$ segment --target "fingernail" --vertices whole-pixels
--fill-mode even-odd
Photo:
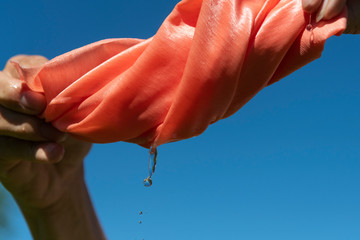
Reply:
[[[320,22],[324,17],[327,7],[328,3],[328,0],[324,0],[324,1],[319,12],[317,13],[316,18],[316,23]]]
[[[42,136],[50,140],[54,141],[58,143],[62,142],[66,140],[68,135],[65,133],[58,130],[51,125],[49,124],[43,124],[40,129],[40,132]]]
[[[42,144],[37,150],[35,154],[35,156],[36,160],[40,161],[47,162],[55,163],[61,161],[64,155],[64,149],[61,145],[54,143],[44,143],[46,144]]]
[[[316,15],[316,23],[320,22],[324,16],[323,12],[322,11],[320,12]]]
[[[23,92],[19,102],[21,107],[35,113],[35,114],[39,114],[45,109],[46,103],[44,97],[44,96],[39,93],[32,92],[28,91],[24,91],[26,92]]]

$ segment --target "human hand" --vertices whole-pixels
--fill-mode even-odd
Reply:
[[[45,99],[42,94],[29,91],[24,82],[20,80],[17,72],[13,64],[9,61],[4,69],[0,74],[0,180],[14,197],[18,203],[24,207],[33,208],[45,208],[52,205],[61,199],[68,188],[76,181],[82,181],[83,175],[83,160],[90,148],[91,144],[77,140],[57,130],[48,123],[37,117],[44,110],[46,103]],[[47,61],[46,58],[39,56],[16,56],[10,60],[16,60],[21,64],[27,66],[36,66]]]
[[[91,144],[77,140],[57,130],[49,124],[37,117],[46,108],[46,101],[42,94],[29,91],[25,83],[20,78],[13,64],[9,61],[2,72],[0,70],[0,180],[15,199],[22,211],[35,240],[51,239],[68,240],[82,239],[95,240],[105,239],[89,196],[84,179],[83,161],[90,149]],[[36,66],[47,61],[43,56],[16,56],[10,60],[15,60],[23,66]]]
[[[348,18],[347,27],[344,33],[351,34],[360,34],[360,0],[302,0],[303,7],[306,12],[312,13],[316,13],[316,21],[318,22],[322,20],[328,20],[338,15],[343,9],[346,4],[348,11]]]

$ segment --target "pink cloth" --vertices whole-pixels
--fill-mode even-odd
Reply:
[[[346,9],[336,18],[313,25],[313,31],[306,30],[306,26],[309,22],[309,15],[302,11],[301,0],[185,0],[180,2],[166,19],[155,36],[147,40],[131,39],[110,39],[97,42],[72,51],[58,57],[37,68],[30,69],[19,66],[21,73],[31,90],[44,93],[47,100],[47,107],[42,116],[60,130],[71,133],[81,139],[93,142],[102,143],[121,141],[133,142],[145,147],[156,146],[169,142],[189,138],[200,134],[211,124],[236,112],[264,87],[277,81],[320,56],[326,40],[333,35],[340,35],[346,27]]]

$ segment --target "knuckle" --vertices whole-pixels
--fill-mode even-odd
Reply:
[[[48,59],[43,56],[39,55],[16,55],[8,60],[7,65],[11,66],[10,65],[14,62],[16,62],[19,64],[24,67],[32,67],[40,65],[48,61]]]
[[[21,77],[16,66],[19,61],[24,55],[16,55],[8,60],[5,66],[3,71],[9,76],[18,79],[22,78]]]
[[[19,66],[24,67],[35,67],[40,66],[46,62],[48,61],[48,59],[42,56],[38,55],[18,55],[11,57],[7,62],[3,71],[8,75],[17,79],[21,79],[21,75],[18,70]]]
[[[14,131],[18,136],[31,135],[35,135],[35,132],[37,128],[36,124],[33,122],[25,122],[21,124],[20,124],[15,127]]]
[[[3,105],[17,105],[20,100],[20,96],[24,85],[20,80],[14,79],[5,75],[4,73],[0,72],[0,104]]]
[[[18,61],[28,56],[23,54],[19,54],[17,55],[16,55],[10,58],[7,62],[7,64],[12,62],[13,61]]]

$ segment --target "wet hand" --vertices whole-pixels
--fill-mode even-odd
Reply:
[[[90,148],[91,144],[77,140],[59,131],[38,117],[45,108],[46,104],[44,96],[40,93],[31,92],[20,78],[13,64],[9,61],[2,72],[0,70],[0,180],[3,184],[11,193],[20,205],[31,208],[45,208],[61,200],[66,190],[70,188],[73,183],[77,181],[83,181],[83,160]],[[27,66],[36,66],[47,61],[44,57],[38,56],[17,56],[10,60],[17,60],[20,64]]]
[[[316,21],[318,22],[322,20],[328,20],[336,16],[341,13],[345,5],[347,6],[348,10],[348,20],[347,27],[344,33],[353,34],[360,34],[360,0],[302,0],[303,7],[306,12],[312,13],[316,13]]]

